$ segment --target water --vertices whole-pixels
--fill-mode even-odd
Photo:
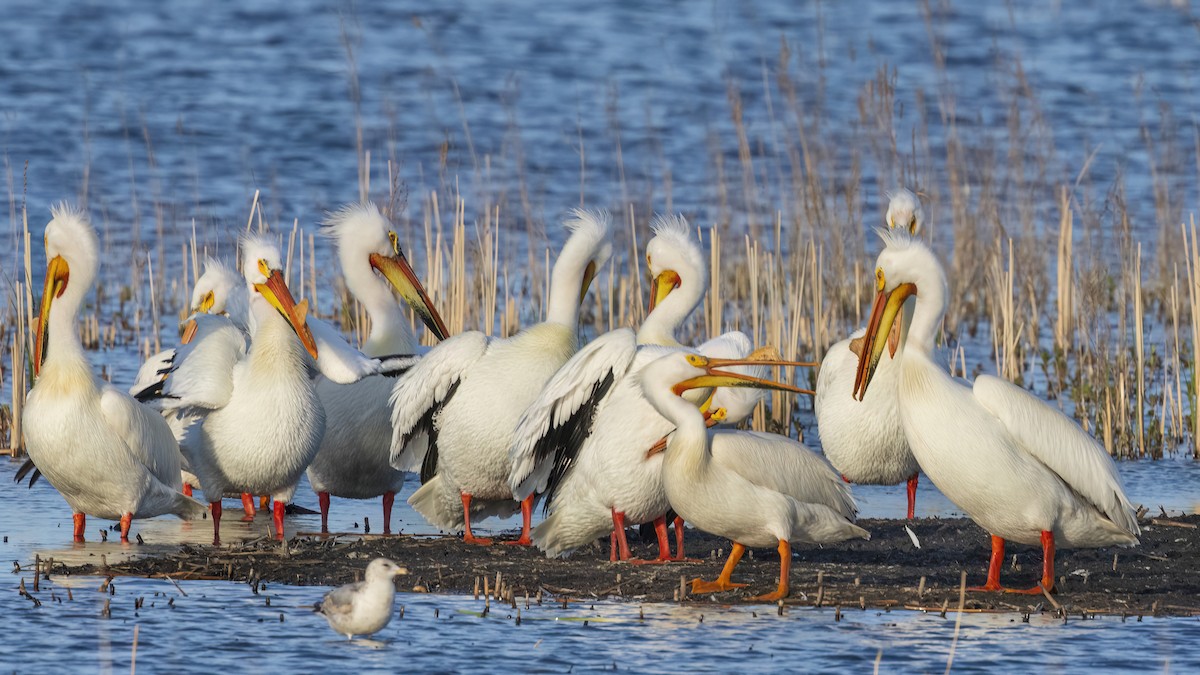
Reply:
[[[226,255],[258,189],[269,222],[311,230],[323,210],[356,198],[355,111],[338,21],[345,16],[359,74],[364,147],[372,151],[372,194],[385,194],[390,157],[411,199],[401,219],[420,221],[424,194],[462,190],[470,224],[487,204],[501,205],[506,244],[521,248],[528,223],[534,231],[579,202],[610,207],[637,200],[661,211],[681,210],[704,226],[720,219],[714,157],[724,158],[726,188],[741,193],[736,140],[726,95],[732,81],[745,102],[747,132],[759,165],[791,173],[777,131],[788,124],[772,81],[781,37],[791,46],[801,105],[824,119],[820,134],[848,146],[865,143],[856,100],[884,64],[896,69],[895,133],[901,152],[918,127],[929,124],[931,166],[916,170],[923,184],[939,183],[947,126],[935,106],[923,117],[917,101],[951,89],[958,103],[952,120],[972,148],[999,147],[976,161],[1002,164],[1018,61],[1035,100],[1020,103],[1031,136],[1050,135],[1055,149],[1039,182],[1071,182],[1084,165],[1096,193],[1123,174],[1135,233],[1151,251],[1158,241],[1151,173],[1170,188],[1169,219],[1196,207],[1196,183],[1188,159],[1150,154],[1142,126],[1162,145],[1194,139],[1198,96],[1193,9],[1181,2],[962,3],[936,8],[928,26],[920,3],[634,2],[363,3],[353,8],[324,0],[269,0],[246,7],[201,1],[58,3],[11,0],[0,28],[0,142],[12,201],[7,243],[15,243],[22,197],[28,200],[36,271],[43,263],[37,236],[55,200],[83,200],[104,233],[106,283],[137,286],[137,266],[161,244],[170,266],[195,225],[201,244]],[[647,606],[644,624],[634,604],[530,608],[519,627],[502,612],[478,618],[479,603],[462,597],[403,595],[406,613],[373,643],[344,643],[305,609],[326,589],[271,586],[271,607],[241,584],[188,581],[186,598],[166,581],[119,579],[109,619],[99,619],[99,579],[78,579],[74,601],[60,603],[62,579],[42,591],[40,609],[14,593],[16,574],[0,597],[9,635],[0,644],[0,666],[27,672],[126,670],[136,625],[141,669],[212,669],[501,670],[746,670],[868,670],[879,657],[882,670],[944,670],[954,619],[902,612],[852,612],[836,623],[831,611],[793,610],[783,617],[753,608]],[[964,615],[954,670],[1196,670],[1200,665],[1196,620],[1076,621]],[[70,561],[123,554],[118,542],[70,547],[68,514],[61,499],[45,484],[30,490],[11,484],[13,467],[0,462],[0,552],[28,564],[36,551]],[[1133,502],[1195,513],[1200,469],[1188,460],[1121,464]],[[136,523],[150,553],[211,536],[207,524],[160,519]],[[902,179],[896,161],[860,156],[866,220],[879,222],[883,189]],[[903,488],[855,488],[865,516],[893,517],[903,512]],[[368,515],[380,527],[378,502],[334,501],[332,528],[351,532]],[[136,370],[136,345],[91,354],[121,384]],[[918,498],[918,515],[955,515],[954,508],[925,481]],[[786,180],[764,174],[758,185],[765,204],[786,209]],[[825,179],[834,186],[854,180],[851,157],[840,154]],[[225,518],[225,536],[258,534],[264,525]],[[397,524],[408,532],[428,530],[398,499]],[[0,274],[10,280],[21,265],[16,247],[0,258]],[[929,31],[938,36],[946,69],[936,68]],[[299,516],[289,526],[316,530],[317,516]],[[1038,203],[1043,222],[1058,222],[1051,204]],[[312,491],[302,485],[298,502],[315,509]],[[485,531],[513,527],[508,521],[483,523]],[[134,617],[134,598],[145,596],[147,605]]]

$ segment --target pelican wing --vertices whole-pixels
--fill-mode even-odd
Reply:
[[[1023,451],[1034,457],[1056,474],[1079,496],[1094,506],[1113,523],[1132,534],[1139,532],[1133,509],[1126,496],[1114,463],[1102,447],[1072,420],[1022,388],[997,377],[982,374],[974,381],[973,392],[976,400],[1001,423]]]
[[[752,483],[789,496],[801,503],[824,505],[852,521],[857,513],[857,507],[848,486],[826,460],[795,440],[780,435],[759,432],[725,429],[710,431],[711,451],[715,463],[736,473]]]
[[[391,465],[398,470],[409,471],[420,469],[423,482],[435,473],[437,453],[435,416],[450,399],[469,370],[486,352],[490,339],[476,330],[459,334],[440,343],[409,368],[407,373],[397,379],[390,397],[393,431],[390,460]],[[425,443],[416,442],[419,437],[425,437]]]
[[[590,435],[596,410],[613,385],[626,374],[637,353],[636,335],[631,329],[618,329],[601,336],[581,349],[548,381],[535,401],[526,410],[518,422],[509,455],[512,467],[509,480],[516,499],[521,500],[533,493],[552,492],[574,463],[585,440]]]
[[[316,368],[324,377],[338,384],[351,384],[363,378],[380,372],[380,362],[366,356],[347,342],[338,329],[323,321],[310,317],[306,321],[317,346],[318,357],[315,363]]]
[[[136,394],[137,399],[144,402],[154,401],[157,406],[166,409],[192,408],[215,409],[225,406],[233,393],[233,368],[247,352],[246,335],[227,317],[202,314],[194,317],[198,324],[195,339],[176,348],[171,368],[165,379]]]
[[[148,389],[152,389],[162,382],[172,367],[176,353],[176,349],[168,349],[149,356],[139,369],[135,379],[135,383],[129,388],[129,393],[135,396]]]
[[[144,466],[161,482],[175,489],[180,488],[180,453],[174,435],[160,413],[140,403],[126,393],[111,386],[104,386],[100,400],[100,409],[108,426],[122,439],[133,457]]]

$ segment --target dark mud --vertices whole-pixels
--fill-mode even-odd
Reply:
[[[455,538],[343,535],[327,537],[297,536],[284,544],[263,538],[229,547],[182,546],[175,555],[141,558],[109,567],[85,566],[70,569],[71,573],[148,576],[306,585],[335,585],[357,580],[369,559],[384,555],[407,567],[410,574],[399,581],[402,590],[463,594],[488,592],[502,602],[524,602],[526,597],[574,601],[607,598],[643,602],[738,603],[775,589],[780,562],[774,550],[758,550],[746,556],[734,572],[733,581],[748,584],[747,588],[706,596],[687,594],[692,577],[716,578],[730,547],[729,541],[688,530],[687,554],[703,561],[662,565],[609,563],[607,546],[580,551],[567,560],[549,560],[536,550],[497,544],[490,547],[467,545]],[[922,545],[916,548],[904,528],[905,520],[860,520],[873,539],[824,547],[794,546],[790,605],[837,607],[846,611],[863,608],[954,610],[959,606],[961,573],[966,571],[968,585],[984,583],[990,547],[987,534],[967,519],[920,519],[909,523]],[[1144,519],[1141,546],[1128,549],[1058,550],[1057,581],[1053,597],[967,591],[964,606],[971,611],[1050,612],[1066,615],[1095,614],[1138,615],[1200,615],[1200,516]],[[1041,567],[1040,548],[1009,544],[1001,578],[1003,584],[1021,589],[1037,585]],[[633,553],[651,558],[657,549],[649,542],[638,542]],[[502,585],[500,595],[494,595],[497,577]]]

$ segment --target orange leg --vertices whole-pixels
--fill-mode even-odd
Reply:
[[[327,492],[319,492],[318,494],[319,508],[321,516],[321,533],[326,535],[329,531],[328,526],[328,519],[330,504],[330,494]]]
[[[698,578],[692,580],[691,593],[712,593],[740,588],[744,588],[747,584],[739,584],[731,583],[730,579],[733,571],[745,551],[745,547],[739,543],[734,542],[729,556],[720,574],[716,580],[711,582],[706,582]]]
[[[470,514],[470,510],[471,494],[463,492],[461,496],[464,512],[464,534],[463,539],[464,543],[474,544],[487,546],[493,543],[491,539],[487,538],[478,538],[474,536],[471,529]]]
[[[242,520],[248,522],[253,520],[256,512],[253,499],[253,495],[249,493],[242,493],[241,497],[243,506],[244,514]]]
[[[631,558],[627,561],[633,564],[663,564],[674,561],[671,557],[665,514],[653,520],[659,548],[658,558],[647,560],[636,558]]]
[[[220,546],[220,536],[219,534],[220,522],[222,511],[222,503],[218,500],[210,503],[210,510],[212,515],[214,536],[213,543],[214,546]]]
[[[984,586],[970,587],[966,590],[975,591],[991,592],[1003,590],[1000,584],[999,578],[1005,550],[1005,539],[991,534],[991,546],[992,550],[991,555],[987,580]]]
[[[391,529],[390,525],[393,506],[395,498],[395,492],[389,491],[384,493],[382,498],[383,506],[383,519],[384,525],[383,534],[387,535],[391,534]]]
[[[907,490],[908,504],[907,519],[912,520],[915,516],[915,500],[918,483],[919,473],[915,473],[907,480]]]
[[[614,507],[611,511],[614,528],[613,531],[618,547],[619,560],[623,561],[627,561],[631,556],[626,537],[624,516],[624,512],[617,512]]]
[[[273,519],[275,530],[275,539],[282,540],[285,538],[284,519],[286,505],[282,501],[275,500],[273,504]]]
[[[675,531],[676,547],[676,551],[674,559],[677,561],[681,561],[685,560],[684,538],[684,518],[676,516],[673,522]]]
[[[193,489],[190,484],[184,483],[182,486],[182,491],[185,496],[192,497],[193,495]]]
[[[259,501],[260,509],[266,511],[271,505],[271,497],[268,495],[261,495]]]
[[[82,513],[75,513],[73,516],[74,531],[73,532],[73,538],[75,542],[85,542],[84,533],[86,525],[86,515]]]
[[[774,592],[758,596],[752,599],[763,601],[776,601],[788,597],[790,589],[789,586],[791,559],[790,543],[785,540],[779,540],[778,551],[780,558],[780,573],[778,589]]]
[[[128,537],[131,525],[132,515],[131,513],[124,513],[120,520],[121,541],[124,543],[128,543]]]
[[[1047,593],[1053,589],[1055,580],[1054,568],[1055,546],[1053,533],[1049,531],[1041,531],[1040,539],[1043,550],[1043,569],[1041,583],[1033,588],[1022,590],[1005,589],[1005,592],[1030,595],[1041,595],[1044,588]]]
[[[610,562],[618,562],[617,549],[617,543],[615,531],[614,529],[610,534]]]
[[[502,542],[507,545],[532,546],[533,542],[531,541],[530,534],[532,513],[535,496],[531,493],[527,498],[521,501],[522,525],[522,531],[519,539],[514,541]]]

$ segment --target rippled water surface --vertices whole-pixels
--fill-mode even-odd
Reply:
[[[356,197],[355,115],[342,24],[354,49],[365,147],[373,152],[373,194],[385,191],[388,158],[413,199],[455,185],[465,193],[468,224],[479,217],[474,191],[498,194],[510,244],[523,242],[526,222],[552,221],[573,204],[616,204],[636,191],[657,210],[682,210],[706,225],[720,207],[719,185],[741,181],[727,93],[738,83],[755,151],[772,155],[780,101],[765,99],[783,37],[790,46],[803,108],[822,111],[831,139],[854,136],[859,93],[883,64],[895,68],[899,145],[912,135],[918,99],[950,86],[959,100],[954,122],[965,135],[1001,137],[1014,87],[1028,83],[1057,148],[1045,181],[1070,181],[1085,164],[1100,186],[1124,174],[1135,232],[1152,248],[1155,238],[1152,174],[1171,187],[1174,203],[1195,207],[1197,181],[1185,163],[1152,166],[1142,126],[1193,138],[1197,94],[1196,18],[1188,2],[938,3],[929,17],[920,2],[501,2],[458,3],[273,0],[251,3],[9,0],[0,23],[0,141],[10,209],[4,242],[16,242],[21,199],[27,199],[35,242],[51,202],[84,200],[105,234],[104,281],[131,284],[130,262],[159,247],[174,257],[193,230],[209,249],[227,252],[258,189],[269,221],[310,229],[323,210]],[[98,592],[99,578],[56,578],[39,591],[40,608],[14,591],[26,573],[10,575],[0,596],[0,672],[127,671],[135,649],[139,670],[364,671],[772,671],[943,671],[953,638],[955,616],[850,611],[837,622],[830,610],[648,605],[612,602],[523,608],[520,626],[506,609],[480,617],[481,604],[469,598],[403,594],[404,614],[373,641],[340,641],[308,608],[326,589],[272,586],[257,596],[240,583],[118,579],[110,596]],[[1199,671],[1200,625],[1195,619],[1066,621],[998,615],[964,615],[954,661],[956,672]],[[36,553],[79,561],[128,553],[117,543],[95,542],[99,521],[89,522],[89,544],[73,548],[66,505],[49,486],[16,487],[10,479],[16,467],[0,461],[0,556],[27,565]],[[1173,511],[1197,511],[1200,468],[1186,459],[1121,465],[1132,501]],[[209,524],[157,519],[135,523],[149,554],[182,541],[208,542]],[[865,516],[896,516],[904,509],[900,487],[855,489]],[[120,384],[133,377],[137,347],[125,345],[89,356]],[[368,515],[379,527],[378,503],[335,500],[332,527],[354,531]],[[918,515],[955,515],[954,508],[926,483],[918,498]],[[892,185],[901,176],[867,157],[861,167],[864,185]],[[399,524],[408,533],[429,529],[397,499]],[[21,266],[16,247],[0,257],[0,275],[9,280]],[[225,519],[226,535],[255,533],[265,525]],[[932,113],[930,139],[936,147],[947,121]],[[288,526],[316,530],[317,516],[298,516]],[[713,176],[713,154],[724,157],[728,176]],[[304,484],[297,501],[315,509],[315,498]],[[760,189],[773,194],[776,177],[764,176]],[[942,54],[930,49],[930,31],[939,36]]]

